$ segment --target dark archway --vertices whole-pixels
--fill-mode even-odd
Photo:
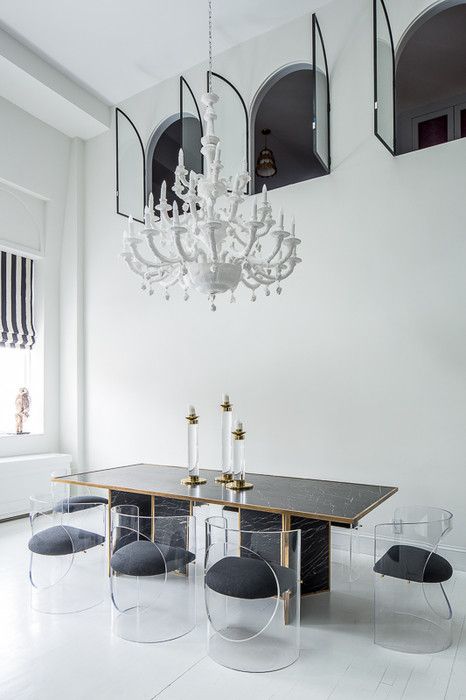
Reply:
[[[252,193],[261,192],[264,183],[269,190],[328,174],[314,154],[313,145],[313,71],[311,66],[306,64],[296,64],[284,68],[271,76],[261,88],[255,98],[251,112],[251,157]],[[271,177],[260,177],[254,173],[259,153],[264,145],[263,129],[270,129],[271,133],[266,144],[272,150],[278,171]]]
[[[396,107],[396,153],[401,154],[466,136],[466,3],[448,0],[432,8],[418,18],[406,32],[399,46],[396,57],[395,103]]]
[[[173,193],[172,188],[174,184],[174,172],[178,163],[178,157],[179,151],[183,143],[185,166],[188,170],[193,170],[198,173],[202,171],[202,157],[200,153],[201,145],[199,131],[199,119],[191,115],[184,115],[183,124],[178,113],[166,119],[154,132],[149,142],[147,150],[146,179],[148,193],[153,192],[155,201],[158,201],[162,184],[165,179],[167,186],[167,200],[171,204],[176,197],[179,205],[183,204]]]

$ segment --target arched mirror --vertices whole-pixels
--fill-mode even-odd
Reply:
[[[145,155],[142,140],[133,122],[123,111],[117,108],[115,112],[116,126],[116,207],[117,213],[126,217],[131,215],[136,220],[143,222],[145,199]]]
[[[244,169],[244,163],[249,169],[248,156],[249,141],[247,109],[243,99],[236,87],[224,77],[212,71],[211,78],[212,92],[218,95],[219,99],[215,106],[217,117],[215,125],[216,135],[221,139],[223,169],[221,176],[231,180]],[[209,76],[207,72],[207,88]]]
[[[314,72],[310,64],[299,63],[284,67],[268,78],[257,94],[253,103],[251,113],[251,159],[252,193],[259,193],[265,183],[269,190],[324,175],[328,172],[314,150],[313,124],[314,120],[313,106],[314,102]]]

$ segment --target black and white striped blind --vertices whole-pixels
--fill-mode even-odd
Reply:
[[[35,341],[35,335],[33,315],[33,260],[29,258],[2,251],[0,252],[0,346],[24,348],[33,346]]]

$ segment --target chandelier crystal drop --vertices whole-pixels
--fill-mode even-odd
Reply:
[[[256,301],[256,289],[264,288],[266,296],[270,296],[270,287],[275,284],[277,294],[281,294],[283,281],[290,276],[301,259],[297,255],[297,247],[301,241],[295,235],[295,224],[292,218],[290,230],[286,230],[283,209],[279,213],[278,222],[273,218],[265,184],[260,202],[255,197],[249,213],[241,213],[240,208],[246,198],[245,193],[250,177],[244,162],[240,173],[232,178],[221,178],[222,165],[220,140],[215,134],[214,124],[216,117],[214,106],[219,97],[211,92],[209,80],[209,92],[202,96],[202,103],[206,106],[204,117],[206,128],[200,151],[204,158],[204,175],[186,170],[182,148],[175,172],[175,183],[172,189],[177,198],[171,206],[167,201],[166,182],[162,184],[159,201],[154,208],[154,196],[150,193],[144,216],[144,227],[139,232],[131,216],[124,234],[124,248],[121,255],[133,272],[142,278],[141,289],[153,295],[155,285],[160,285],[168,302],[172,287],[181,286],[184,300],[189,300],[191,290],[195,290],[208,296],[212,311],[216,310],[216,295],[231,292],[230,302],[235,303],[235,290],[241,282],[251,291],[251,300]],[[209,79],[212,73],[212,52],[211,31],[209,31]],[[211,26],[211,5],[209,1],[209,29]],[[180,211],[177,199],[182,202]]]

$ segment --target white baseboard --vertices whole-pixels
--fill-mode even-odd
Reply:
[[[447,544],[443,544],[437,551],[447,559],[455,570],[460,571],[466,571],[466,548],[458,547]],[[350,530],[345,528],[337,527],[332,527],[332,548],[345,550],[349,547]],[[374,539],[372,534],[359,532],[359,553],[373,557],[374,555]]]

